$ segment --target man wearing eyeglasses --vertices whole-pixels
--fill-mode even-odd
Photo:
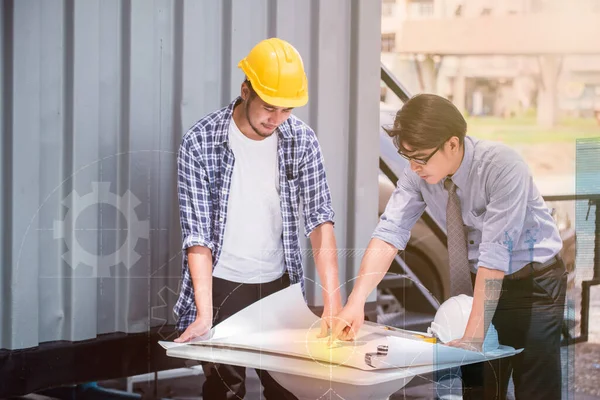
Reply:
[[[352,340],[363,323],[365,301],[387,272],[398,250],[406,247],[413,226],[427,207],[435,220],[446,228],[448,240],[450,287],[450,297],[463,293],[473,296],[473,306],[463,337],[445,344],[470,350],[481,351],[484,337],[492,322],[497,331],[501,344],[525,350],[516,356],[496,362],[462,367],[463,398],[484,399],[505,398],[509,378],[512,371],[517,399],[561,399],[560,339],[565,300],[566,272],[564,264],[558,256],[563,244],[550,212],[534,183],[526,162],[513,150],[503,144],[466,137],[467,124],[460,112],[450,101],[436,95],[424,94],[411,98],[397,114],[392,128],[387,130],[402,157],[409,160],[410,168],[405,168],[377,226],[362,261],[358,279],[345,307],[337,316],[330,339]]]

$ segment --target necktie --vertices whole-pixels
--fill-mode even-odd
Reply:
[[[448,200],[446,213],[447,242],[449,255],[450,291],[451,296],[462,294],[472,295],[472,285],[468,260],[466,236],[461,213],[460,201],[456,192],[457,187],[449,177],[445,179],[444,186],[448,193]]]

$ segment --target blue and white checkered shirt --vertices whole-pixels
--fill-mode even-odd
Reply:
[[[190,276],[186,249],[192,246],[204,246],[212,251],[213,267],[218,263],[223,242],[227,215],[227,207],[234,164],[234,155],[229,145],[228,132],[234,106],[241,99],[237,98],[227,107],[210,114],[199,121],[184,135],[178,154],[178,192],[183,243],[182,283],[179,297],[173,311],[178,315],[177,329],[184,330],[195,320],[197,312],[192,282]],[[321,151],[316,135],[310,127],[293,115],[278,127],[278,160],[280,176],[280,192],[283,227],[283,244],[285,264],[292,284],[300,282],[304,285],[302,263],[299,240],[299,226],[300,198],[303,198],[302,207],[307,238],[318,225],[329,221],[333,222],[334,214]]]

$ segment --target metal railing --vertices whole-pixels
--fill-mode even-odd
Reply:
[[[544,200],[548,202],[575,201],[588,200],[588,214],[586,220],[592,207],[594,207],[595,216],[594,227],[594,247],[593,270],[593,275],[592,279],[581,282],[582,286],[580,318],[580,332],[579,336],[571,337],[569,330],[563,326],[563,336],[565,336],[563,344],[579,343],[588,341],[589,331],[590,307],[590,290],[592,286],[600,285],[600,194],[595,194],[591,195],[570,195],[544,196]]]
[[[411,96],[409,92],[382,62],[381,64],[381,79],[390,90],[403,102],[408,101]],[[422,219],[425,223],[442,243],[446,243],[446,235],[434,220],[427,213],[423,213]],[[398,178],[392,170],[381,157],[379,160],[379,166],[382,173],[395,185],[396,185]]]

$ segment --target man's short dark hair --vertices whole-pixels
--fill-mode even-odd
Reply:
[[[401,150],[401,144],[409,145],[412,151],[435,148],[454,136],[458,137],[462,146],[467,129],[467,124],[463,116],[453,103],[440,96],[432,94],[420,94],[410,98],[397,113],[392,127],[383,128],[393,140],[397,148]]]
[[[257,94],[255,90],[254,90],[250,81],[247,77],[246,77],[244,81],[248,88],[250,93],[249,99],[252,100]]]

